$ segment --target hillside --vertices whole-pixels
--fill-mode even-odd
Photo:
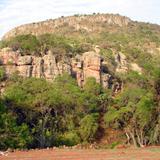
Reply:
[[[23,25],[15,28],[5,34],[0,44],[0,77],[1,83],[0,88],[1,94],[0,115],[0,121],[2,128],[0,131],[0,149],[13,148],[41,148],[64,145],[72,146],[77,144],[98,143],[98,145],[112,148],[117,145],[122,144],[129,145],[133,144],[140,147],[160,144],[160,75],[160,27],[159,25],[133,21],[129,18],[118,15],[108,14],[94,14],[92,15],[76,15],[69,17],[62,17],[58,19]]]
[[[116,25],[121,27],[123,26],[127,26],[131,21],[129,18],[120,16],[121,15],[105,14],[98,14],[96,15],[77,15],[69,17],[63,17],[53,20],[49,20],[37,23],[33,23],[25,25],[20,26],[15,28],[4,35],[3,39],[5,39],[19,35],[30,34],[37,35],[35,36],[40,35],[48,33],[52,34],[55,33],[69,34],[68,31],[72,33],[75,32],[83,31],[90,32],[92,33],[96,31],[100,32],[104,30],[102,29],[105,29],[105,24],[109,26],[110,25]]]

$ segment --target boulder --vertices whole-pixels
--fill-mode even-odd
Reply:
[[[142,69],[143,68],[139,67],[139,65],[135,63],[132,63],[130,64],[131,70],[138,72],[140,74],[142,74]]]

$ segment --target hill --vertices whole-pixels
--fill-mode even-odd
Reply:
[[[121,15],[105,14],[96,14],[94,15],[78,15],[67,17],[63,17],[53,20],[52,19],[37,23],[33,23],[20,26],[15,28],[4,35],[3,39],[5,39],[19,35],[26,34],[40,35],[48,33],[52,34],[53,33],[60,33],[69,34],[68,31],[72,32],[70,33],[82,31],[91,32],[99,31],[100,32],[106,27],[102,25],[112,25],[123,26],[127,26],[130,21],[131,23],[131,20],[129,18],[120,16]]]
[[[0,60],[1,100],[0,119],[2,123],[0,148],[4,149],[8,147],[15,148],[28,148],[45,147],[65,145],[72,146],[72,145],[96,142],[103,146],[113,147],[119,144],[133,144],[141,147],[160,143],[160,118],[159,114],[160,102],[160,27],[159,25],[133,21],[129,18],[118,15],[108,14],[95,14],[91,15],[76,15],[69,17],[62,17],[55,20],[51,20],[19,26],[5,34],[0,44]]]

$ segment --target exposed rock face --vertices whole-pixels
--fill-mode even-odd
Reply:
[[[71,73],[71,69],[70,64],[68,61],[69,64],[65,63],[64,60],[66,58],[67,60],[67,57],[65,57],[65,58],[60,61],[57,61],[56,56],[53,55],[51,51],[49,51],[47,56],[46,54],[43,58],[43,76],[47,79],[52,79],[56,77],[58,75],[60,75],[64,73],[65,72],[67,72],[69,74]]]
[[[125,55],[121,53],[117,53],[115,56],[115,61],[117,64],[116,72],[123,73],[127,72],[128,71],[128,67],[127,60]]]
[[[130,66],[131,66],[131,70],[138,72],[140,74],[142,74],[142,68],[138,66],[139,65],[135,63],[131,63]]]
[[[122,83],[112,75],[111,74],[107,69],[107,64],[102,58],[99,53],[99,50],[92,51],[84,53],[73,58],[66,57],[66,56],[59,58],[50,51],[45,55],[41,57],[31,56],[29,55],[23,56],[18,52],[14,52],[9,49],[10,48],[6,48],[2,50],[0,50],[0,65],[4,67],[6,74],[7,78],[8,77],[14,73],[18,73],[20,75],[24,77],[29,77],[44,78],[47,80],[51,80],[55,79],[58,75],[62,75],[63,73],[67,73],[71,75],[77,79],[77,82],[79,86],[83,87],[88,77],[93,77],[96,79],[97,83],[101,83],[104,88],[108,88],[112,89],[115,93],[119,92],[122,88]],[[129,69],[129,64],[128,63],[125,55],[121,53],[117,53],[119,54],[115,54],[115,61],[117,65],[115,68],[115,72],[122,73],[126,73]],[[139,73],[140,74],[142,73],[142,69],[135,63],[130,63],[130,69]]]
[[[101,76],[101,83],[104,88],[111,88],[112,86],[112,79],[113,77],[109,74],[104,74],[104,72]]]
[[[8,77],[14,73],[16,73],[15,72],[24,77],[29,77],[44,78],[47,80],[51,80],[64,73],[67,73],[71,75],[77,79],[78,85],[82,87],[85,83],[88,77],[93,77],[96,79],[97,83],[101,83],[102,84],[104,88],[112,88],[116,91],[115,87],[117,86],[117,82],[114,83],[115,80],[113,78],[109,73],[104,73],[102,70],[102,66],[103,64],[101,56],[96,52],[95,51],[87,52],[81,55],[77,55],[76,57],[72,58],[65,57],[61,57],[61,59],[58,59],[56,55],[55,55],[50,51],[45,55],[42,57],[31,56],[27,55],[25,56],[21,56],[20,53],[11,51],[12,50],[10,50],[5,49],[0,51],[0,56],[1,64],[4,68]]]
[[[1,50],[0,55],[1,65],[3,65],[5,69],[6,73],[7,77],[8,76],[18,71],[19,75],[23,76],[24,77],[30,77],[45,78],[48,80],[52,79],[58,75],[62,74],[65,72],[71,73],[71,69],[70,65],[66,64],[63,62],[62,61],[56,62],[56,57],[51,53],[50,52],[46,55],[42,57],[30,56],[21,56],[18,52],[14,52],[9,50],[6,52],[5,50]]]
[[[33,68],[32,72],[32,76],[38,78],[42,78],[43,76],[43,64],[44,62],[42,58],[40,57],[33,57],[33,63],[32,64]]]
[[[5,35],[3,38],[4,39],[8,39],[8,38],[16,36],[16,35],[27,34],[39,35],[47,33],[53,33],[57,32],[59,28],[65,28],[65,26],[71,27],[73,32],[74,31],[83,30],[87,32],[97,31],[97,25],[94,24],[99,24],[106,25],[104,24],[112,25],[116,25],[122,27],[122,26],[126,26],[132,21],[128,18],[123,16],[111,14],[98,14],[96,15],[87,15],[77,16],[63,17],[58,19],[52,20],[48,20],[41,22],[37,23],[33,23],[25,25],[20,26],[13,29],[6,34]],[[101,30],[102,26],[98,28]]]
[[[87,78],[91,77],[95,77],[97,83],[100,83],[101,79],[101,59],[100,55],[94,52],[87,52],[83,54],[83,66],[84,82]]]
[[[33,60],[31,56],[19,56],[18,59],[17,65],[19,66],[26,65],[31,65]]]
[[[95,52],[91,51],[92,52],[87,52],[82,55],[83,56],[77,57],[76,56],[76,61],[74,58],[72,61],[72,72],[76,78],[79,85],[79,86],[83,86],[85,83],[87,78],[92,77],[94,77],[96,79],[97,83],[101,83],[101,74],[102,76],[101,69],[101,58],[99,54]]]

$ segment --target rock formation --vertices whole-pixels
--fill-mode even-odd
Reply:
[[[7,78],[8,77],[17,72],[20,76],[24,77],[28,77],[45,78],[46,80],[50,80],[55,79],[58,75],[62,75],[63,73],[67,73],[71,75],[76,78],[79,86],[83,87],[88,77],[93,77],[96,79],[97,83],[101,83],[104,88],[115,88],[115,86],[117,86],[118,81],[115,82],[115,79],[108,73],[103,72],[102,68],[103,64],[102,57],[96,51],[92,51],[84,53],[73,58],[70,58],[65,56],[60,59],[50,51],[45,55],[41,57],[39,57],[28,55],[22,56],[18,51],[16,52],[11,51],[11,49],[6,49],[6,48],[0,51],[0,64],[4,67]]]
[[[117,65],[116,72],[123,73],[124,73],[128,71],[128,66],[126,56],[122,53],[118,53],[116,54],[115,55],[115,61]]]
[[[142,69],[139,65],[135,63],[132,63],[130,64],[131,70],[135,71],[139,74],[142,74]]]
[[[107,64],[102,58],[99,53],[99,49],[95,49],[95,51],[92,51],[86,52],[81,55],[76,55],[76,56],[72,58],[65,56],[61,56],[63,57],[59,58],[58,55],[53,54],[52,51],[48,51],[45,55],[40,57],[29,55],[22,56],[18,51],[16,52],[13,51],[9,48],[5,48],[1,50],[0,51],[0,65],[5,69],[6,77],[10,77],[12,74],[17,73],[21,76],[24,77],[29,77],[44,78],[47,80],[51,80],[55,79],[58,75],[63,75],[61,74],[67,73],[75,78],[76,78],[78,85],[82,88],[86,81],[88,77],[93,77],[95,78],[97,83],[99,83],[105,88],[110,88],[116,93],[120,91],[122,87],[122,83],[112,74],[109,72]],[[125,55],[121,53],[117,53],[116,55],[115,53],[115,62],[116,64],[115,69],[115,73],[127,73],[130,69],[139,73],[140,74],[142,73],[142,69],[135,63],[128,63]]]

